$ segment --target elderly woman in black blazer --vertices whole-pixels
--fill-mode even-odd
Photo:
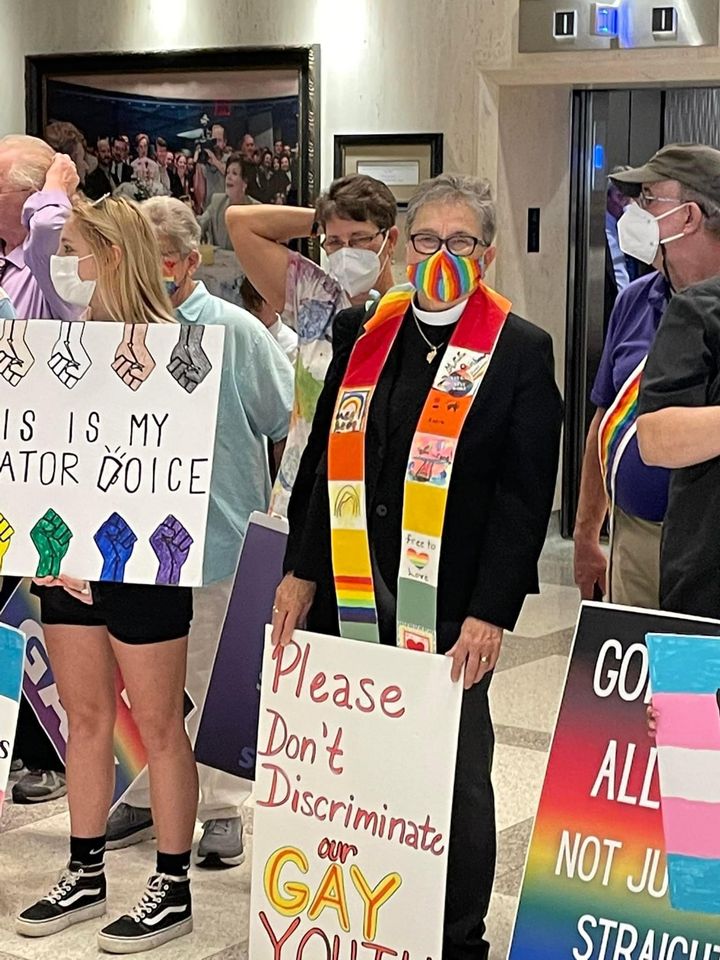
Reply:
[[[493,882],[496,844],[491,767],[494,740],[487,695],[505,629],[513,629],[526,595],[538,591],[537,565],[551,509],[557,471],[562,413],[549,335],[511,312],[511,304],[484,284],[483,277],[494,258],[495,212],[488,182],[471,177],[443,175],[421,185],[407,207],[408,286],[392,289],[368,314],[349,311],[336,326],[335,350],[289,509],[290,531],[284,578],[277,592],[273,616],[274,642],[287,643],[295,627],[304,623],[315,631],[452,656],[452,679],[464,685],[449,853],[443,960],[479,960],[488,956],[484,922]]]

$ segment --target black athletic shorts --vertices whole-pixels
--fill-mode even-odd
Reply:
[[[61,587],[44,587],[33,584],[30,591],[40,598],[42,623],[47,625],[104,626],[115,639],[128,644],[149,644],[182,638],[188,635],[193,614],[192,588],[180,587],[99,582],[91,582],[91,588],[94,603],[90,605],[77,600]]]

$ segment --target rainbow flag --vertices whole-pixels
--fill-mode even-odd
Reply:
[[[672,898],[672,851],[666,847],[663,829],[656,746],[648,736],[645,699],[648,688],[648,663],[645,639],[647,634],[720,634],[720,623],[672,614],[587,602],[582,605],[525,870],[509,960],[710,960],[720,955],[720,916],[674,909]],[[665,872],[669,860],[671,877]]]
[[[601,423],[598,436],[600,461],[603,478],[608,494],[612,498],[612,487],[618,463],[628,443],[635,432],[640,384],[647,356],[637,366],[620,390],[615,400],[606,413]]]

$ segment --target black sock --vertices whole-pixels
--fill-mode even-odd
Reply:
[[[106,841],[105,835],[93,838],[80,838],[71,836],[70,841],[70,861],[86,867],[103,867]]]
[[[189,849],[187,852],[178,854],[171,854],[158,851],[156,858],[156,873],[163,874],[173,877],[183,878],[187,876],[190,865],[191,852]]]

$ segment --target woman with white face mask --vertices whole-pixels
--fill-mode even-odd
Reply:
[[[57,884],[18,917],[15,929],[24,936],[44,937],[91,918],[102,917],[106,912],[105,831],[114,785],[113,729],[115,720],[115,672],[120,668],[147,755],[152,787],[152,804],[158,839],[157,868],[137,906],[99,932],[98,945],[109,952],[126,953],[149,949],[193,930],[188,871],[198,795],[197,771],[184,723],[184,688],[188,634],[193,611],[190,588],[106,582],[90,583],[63,576],[36,581],[32,591],[39,595],[45,639],[61,701],[68,715],[67,785],[71,824],[69,863]],[[51,276],[60,297],[86,310],[86,319],[138,325],[138,335],[145,324],[176,322],[162,279],[160,250],[149,223],[134,204],[122,199],[108,198],[98,202],[76,201],[62,232],[58,254],[51,261]],[[149,361],[141,334],[133,348],[138,362]]]
[[[353,640],[403,647],[409,656],[441,653],[453,659],[452,680],[464,685],[449,845],[443,959],[488,958],[483,929],[495,867],[494,805],[490,780],[493,734],[486,696],[505,630],[512,630],[526,594],[537,591],[537,562],[545,537],[555,485],[561,421],[561,401],[554,379],[551,337],[511,313],[511,303],[484,284],[485,272],[494,259],[495,209],[488,182],[467,176],[442,175],[421,185],[407,207],[407,284],[388,291],[354,337],[346,336],[336,348],[317,411],[303,465],[314,454],[316,437],[323,443],[308,502],[301,502],[303,489],[296,485],[289,510],[290,533],[285,560],[287,574],[276,594],[273,617],[273,642],[287,645],[296,626]]]
[[[228,232],[239,261],[251,283],[272,309],[297,331],[299,341],[294,412],[285,453],[274,489],[271,511],[285,515],[302,455],[306,445],[315,408],[333,352],[335,316],[353,304],[362,311],[372,292],[382,295],[393,285],[392,260],[398,237],[395,200],[387,185],[369,176],[357,175],[337,179],[318,200],[315,210],[271,205],[230,208],[227,213]],[[326,269],[284,246],[293,238],[325,235],[322,244],[328,259]]]

